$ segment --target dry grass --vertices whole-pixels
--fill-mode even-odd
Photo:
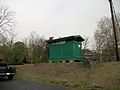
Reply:
[[[57,85],[61,85],[72,88],[74,90],[119,90],[120,88],[120,62],[107,62],[98,64],[94,67],[90,68],[86,68],[82,67],[81,63],[62,63],[46,64],[42,64],[32,65],[28,64],[19,66],[17,66],[17,73],[16,78],[18,79],[31,80],[36,82],[50,84]]]

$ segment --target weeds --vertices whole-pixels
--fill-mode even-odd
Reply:
[[[60,64],[62,63],[46,64],[38,64],[37,66],[33,65],[24,65],[17,67],[18,72],[17,73],[16,78],[19,79],[29,80],[40,83],[44,83],[54,85],[61,85],[63,86],[72,88],[74,90],[120,90],[120,63],[118,62],[104,62],[106,63],[101,63],[96,65],[95,67],[91,68],[86,68],[79,66],[82,64],[78,63],[68,63]]]

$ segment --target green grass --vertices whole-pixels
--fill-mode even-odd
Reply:
[[[73,90],[120,90],[120,62],[103,62],[105,63],[100,63],[91,68],[86,68],[82,67],[81,63],[61,63],[45,64],[29,65],[31,64],[25,65],[17,66],[17,71],[16,78],[19,79],[26,80],[30,80],[35,82],[48,84],[55,85],[60,85],[71,88]]]

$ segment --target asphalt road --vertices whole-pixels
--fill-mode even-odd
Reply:
[[[34,83],[30,81],[18,80],[9,80],[1,78],[0,79],[0,90],[68,90],[62,87],[56,86],[47,85],[43,84]]]

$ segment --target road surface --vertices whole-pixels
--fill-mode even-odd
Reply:
[[[47,85],[43,84],[34,83],[30,81],[20,80],[9,80],[1,78],[0,79],[0,90],[68,90],[62,87],[56,86]]]

